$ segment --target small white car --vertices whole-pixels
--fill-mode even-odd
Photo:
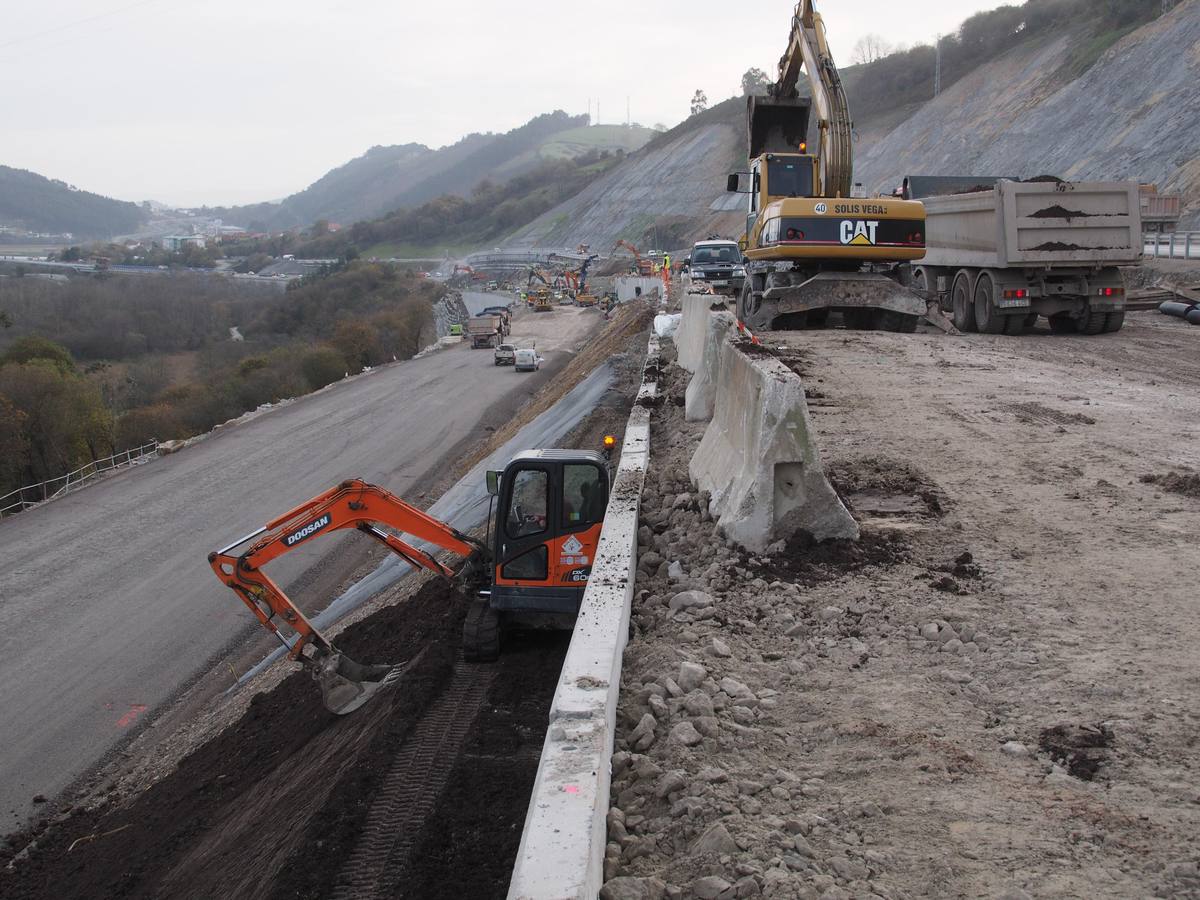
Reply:
[[[511,344],[501,344],[494,350],[494,363],[496,366],[507,365],[514,365],[516,357],[516,347]]]
[[[540,367],[540,363],[542,359],[538,354],[535,348],[520,348],[515,350],[514,367],[515,371],[537,371]]]

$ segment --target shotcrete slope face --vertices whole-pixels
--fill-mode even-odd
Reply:
[[[1016,174],[1026,178],[1047,173],[1071,180],[1134,180],[1157,183],[1160,191],[1184,191],[1200,195],[1200,92],[1195,88],[1200,81],[1200,3],[1188,2],[1121,40],[1080,78],[1063,84],[1056,74],[1086,32],[1066,33],[1054,41],[1024,45],[964,78],[915,112],[880,141],[857,148],[856,177],[870,191],[890,192],[906,174]]]
[[[505,242],[509,246],[572,246],[583,241],[605,253],[620,237],[639,239],[643,232],[657,224],[664,229],[676,221],[686,222],[686,236],[712,233],[732,234],[741,232],[743,196],[725,193],[726,173],[745,168],[745,139],[741,129],[721,123],[704,125],[654,149],[640,151],[574,197],[542,215]]]

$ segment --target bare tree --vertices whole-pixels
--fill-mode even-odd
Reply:
[[[860,38],[856,43],[852,52],[851,60],[855,64],[869,64],[894,52],[894,47],[877,34],[869,33]]]

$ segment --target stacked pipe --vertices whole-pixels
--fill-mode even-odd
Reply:
[[[1159,312],[1184,319],[1191,324],[1200,326],[1200,304],[1188,302],[1172,301],[1166,301],[1159,305]]]

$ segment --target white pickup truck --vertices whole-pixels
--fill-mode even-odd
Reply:
[[[494,355],[494,363],[497,366],[510,365],[515,365],[516,353],[516,347],[512,344],[500,344],[495,348]]]

